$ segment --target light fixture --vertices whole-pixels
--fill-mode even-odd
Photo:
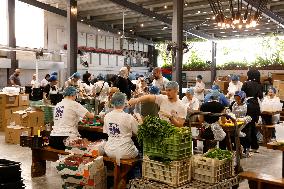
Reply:
[[[214,16],[212,18],[214,21],[216,17]]]
[[[164,5],[164,9],[167,9],[167,5]]]
[[[199,12],[198,10],[196,14],[200,14],[200,10]]]
[[[185,2],[185,6],[188,6],[187,2],[186,4]]]
[[[244,27],[248,28],[255,27],[257,26],[260,19],[262,19],[262,15],[261,17],[263,11],[266,7],[268,0],[260,0],[256,1],[256,10],[254,10],[252,4],[250,4],[254,1],[248,1],[247,5],[245,6],[242,5],[242,0],[228,0],[229,6],[230,8],[225,9],[221,4],[227,1],[215,0],[208,0],[211,8],[214,15],[213,19],[218,23],[218,26],[224,28],[224,27],[229,28],[237,28],[241,29]],[[226,13],[229,11],[231,13]]]
[[[77,8],[73,6],[71,6],[71,13],[75,15],[77,15]]]
[[[144,24],[142,23],[139,25],[142,27],[144,27]]]
[[[122,33],[119,31],[118,34],[119,35]]]
[[[98,32],[100,32],[100,29],[98,29]]]
[[[166,25],[164,26],[163,26],[162,30],[164,30],[168,29],[168,26]]]
[[[82,22],[85,20],[81,19],[81,23]]]
[[[220,33],[227,33],[222,31],[221,31]]]
[[[155,17],[154,15],[153,19],[157,18]]]
[[[90,27],[91,27],[91,25],[87,25]]]
[[[132,32],[134,30],[131,29],[128,31]]]

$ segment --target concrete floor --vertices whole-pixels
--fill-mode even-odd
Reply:
[[[5,143],[4,138],[4,133],[0,131],[0,159],[7,159],[19,162],[22,162],[22,176],[27,189],[57,189],[61,188],[61,181],[60,177],[52,167],[51,162],[47,162],[47,172],[46,176],[38,178],[31,178],[30,173],[31,175],[31,150],[28,148],[24,148],[17,145],[10,145]],[[282,153],[279,151],[269,150],[261,146],[259,154],[254,154],[252,157],[241,160],[241,163],[244,169],[245,170],[249,170],[269,174],[276,177],[281,178],[282,168]],[[248,185],[246,181],[243,181],[238,189],[248,189]],[[284,139],[284,133],[280,133],[282,139]]]

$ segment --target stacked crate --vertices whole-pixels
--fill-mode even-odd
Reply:
[[[165,151],[161,149],[161,144],[146,142],[148,141],[143,141],[143,152],[144,154],[142,168],[142,174],[143,178],[160,182],[174,187],[183,185],[191,181],[191,165],[192,145],[191,134],[186,135],[178,132],[165,139],[163,143]],[[164,162],[151,159],[152,157],[155,159],[159,158],[168,160],[171,162]],[[190,129],[187,130],[190,132]]]
[[[63,182],[62,184],[62,188],[65,189],[78,189],[76,188],[85,189],[106,189],[106,169],[105,169],[102,156],[95,158],[84,157],[79,155],[69,155],[59,159],[56,163],[56,167],[58,172],[61,176]],[[77,158],[88,158],[92,161],[85,162],[87,163],[81,162],[79,163],[81,164],[76,164],[75,159]],[[74,161],[72,161],[67,164],[66,159],[71,158],[75,156]]]

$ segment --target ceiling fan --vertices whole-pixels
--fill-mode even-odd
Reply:
[[[123,9],[122,16],[122,27],[123,25],[122,29],[122,33],[121,37],[120,37],[123,42],[123,39],[125,39],[131,42],[137,41],[136,40],[136,38],[127,36],[125,34],[125,12]]]

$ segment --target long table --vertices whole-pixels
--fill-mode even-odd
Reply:
[[[282,145],[281,143],[281,145],[277,142],[270,142],[269,144],[268,142],[266,147],[269,149],[277,150],[282,151],[282,176],[284,179],[284,144]]]

